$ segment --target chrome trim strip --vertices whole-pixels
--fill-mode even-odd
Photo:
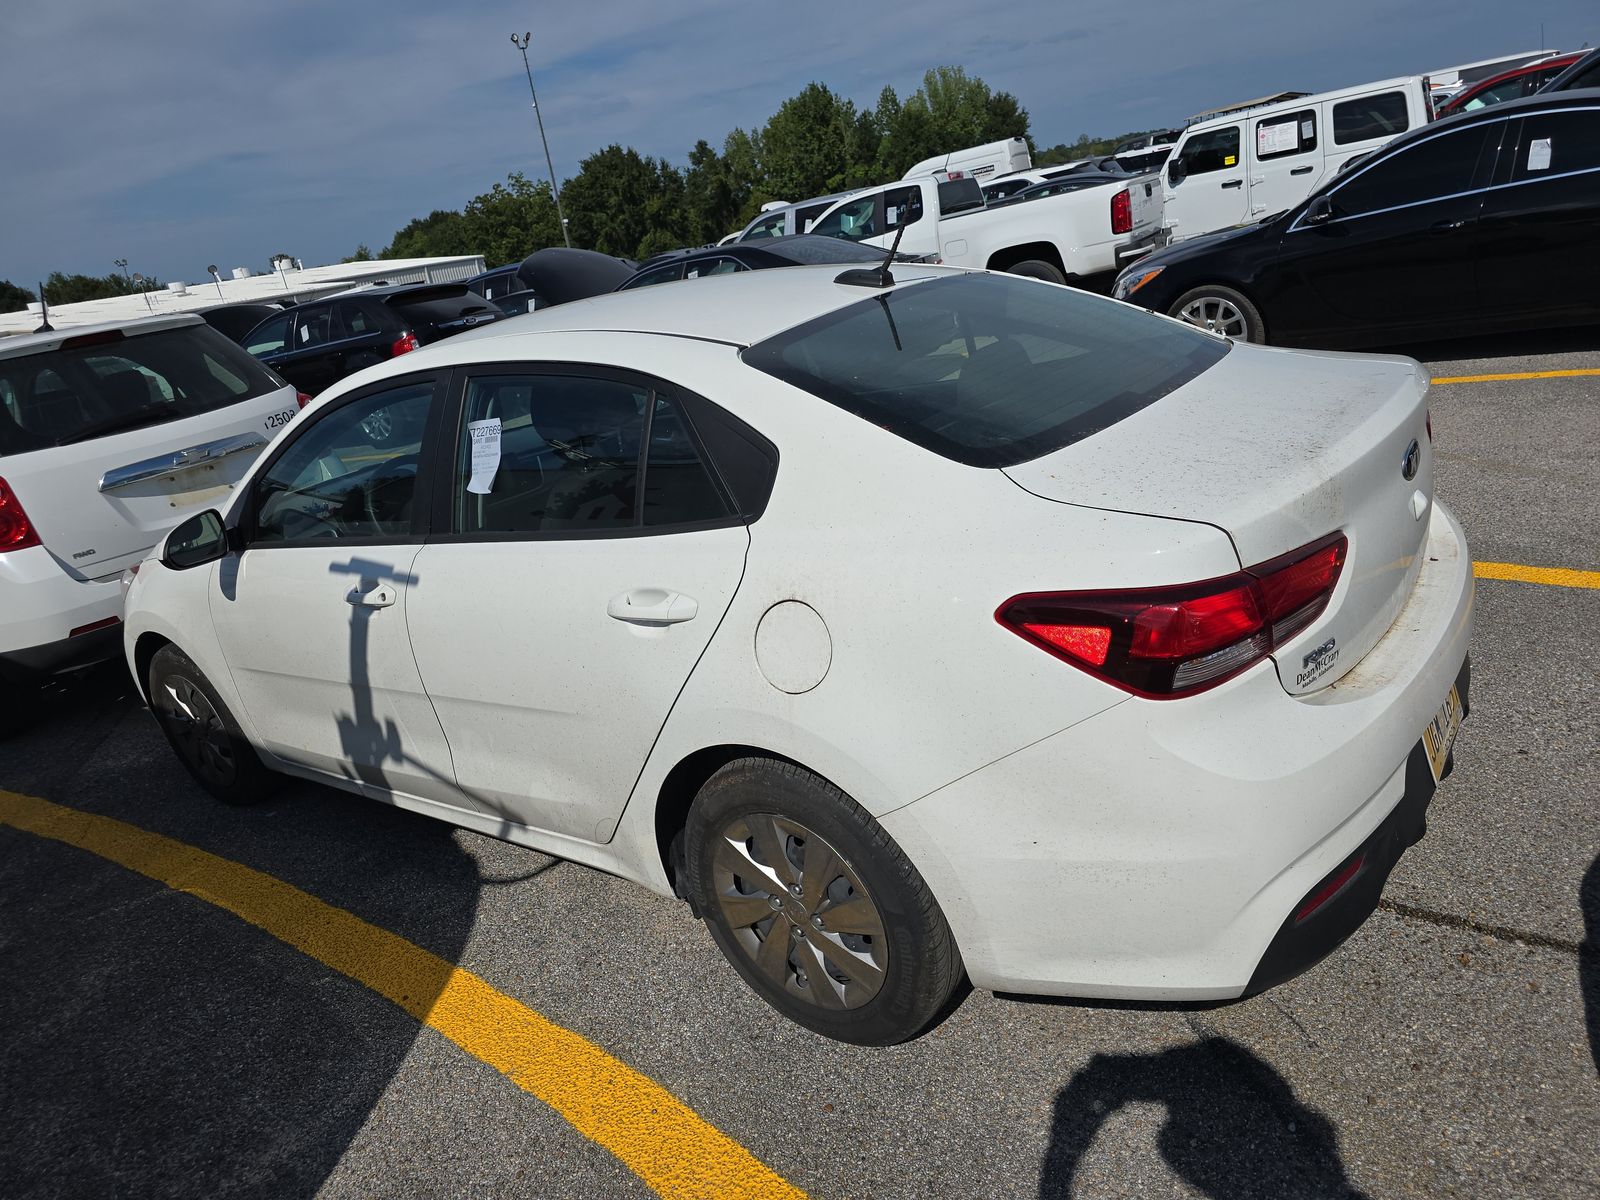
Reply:
[[[244,433],[215,441],[184,448],[168,454],[139,461],[106,471],[99,480],[98,490],[103,493],[178,472],[185,469],[214,462],[237,453],[266,446],[267,439],[256,433]]]

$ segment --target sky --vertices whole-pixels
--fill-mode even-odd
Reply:
[[[377,252],[412,217],[461,205],[517,169],[536,180],[547,176],[514,33],[533,32],[529,53],[557,174],[569,178],[585,156],[613,142],[682,164],[695,141],[762,125],[780,103],[814,79],[865,106],[889,83],[904,98],[932,65],[958,65],[1021,100],[1037,145],[1171,125],[1221,103],[1285,90],[1320,91],[1539,47],[1567,49],[1600,40],[1597,0],[1458,0],[1446,6],[1376,0],[1313,4],[1300,0],[1010,0],[1000,5],[949,0],[803,5],[702,0],[590,0],[586,3],[277,0],[270,5],[188,0],[53,0],[0,9],[0,278],[30,286],[53,270],[107,275],[116,259],[164,280],[204,281],[207,264],[264,270],[272,253],[292,253],[308,265],[339,261],[363,242]]]

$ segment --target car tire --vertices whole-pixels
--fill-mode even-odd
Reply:
[[[216,691],[196,665],[176,647],[168,644],[154,654],[147,673],[151,709],[174,751],[195,780],[216,799],[233,806],[255,803],[275,790],[280,777],[266,768]]]
[[[796,764],[748,757],[723,766],[702,786],[689,812],[685,841],[689,894],[723,954],[754,991],[785,1016],[824,1036],[859,1045],[888,1045],[912,1039],[945,1014],[965,973],[949,924],[919,873],[872,816],[834,785]]]
[[[1062,285],[1067,282],[1066,277],[1061,270],[1050,263],[1040,260],[1025,260],[1008,268],[1008,273]]]
[[[1234,289],[1221,285],[1207,285],[1192,289],[1180,296],[1168,311],[1168,315],[1200,328],[1220,333],[1233,339],[1263,344],[1266,339],[1264,324],[1259,311],[1248,298]]]

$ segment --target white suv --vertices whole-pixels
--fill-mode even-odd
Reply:
[[[0,339],[0,735],[27,709],[31,688],[48,677],[118,655],[121,641],[122,573],[143,558],[171,527],[191,513],[218,504],[273,435],[298,413],[297,391],[195,315],[175,315]]]

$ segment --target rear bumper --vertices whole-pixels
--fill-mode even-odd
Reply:
[[[1135,242],[1118,247],[1116,251],[1116,264],[1118,271],[1129,263],[1154,251],[1164,244],[1164,230],[1159,228]]]
[[[120,580],[82,581],[67,575],[45,547],[35,547],[0,555],[0,678],[10,682],[41,678],[118,656],[120,629],[116,627],[73,636],[71,632],[122,615],[122,591]]]
[[[1410,809],[1426,801],[1407,770],[1415,745],[1466,664],[1474,584],[1464,536],[1447,510],[1435,505],[1419,581],[1388,634],[1338,683],[1308,696],[1289,696],[1268,662],[1203,695],[1172,702],[1129,699],[879,818],[921,872],[949,919],[974,984],[995,990],[1092,997],[1176,1000],[1233,998],[1309,965],[1338,944],[1372,909],[1360,907],[1367,888],[1379,889],[1415,825]],[[1319,887],[1368,842],[1382,849],[1362,884],[1311,929],[1284,935],[1285,923]]]

